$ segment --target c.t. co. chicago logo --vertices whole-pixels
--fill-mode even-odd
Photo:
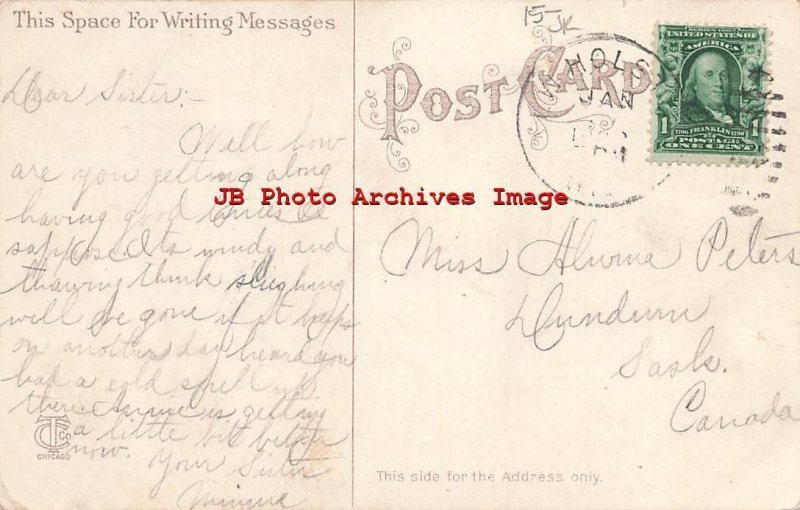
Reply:
[[[51,453],[57,453],[62,449],[68,446],[72,435],[68,431],[70,425],[70,421],[66,415],[58,416],[46,416],[40,415],[36,422],[37,426],[34,433],[34,438],[37,444]]]

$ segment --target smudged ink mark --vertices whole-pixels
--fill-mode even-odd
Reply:
[[[736,205],[729,208],[732,213],[737,216],[743,217],[752,216],[758,213],[758,210],[752,207],[745,205]]]

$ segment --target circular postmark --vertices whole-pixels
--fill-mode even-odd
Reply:
[[[651,109],[649,94],[659,83],[658,73],[650,69],[651,63],[660,61],[658,55],[632,39],[612,33],[587,33],[574,38],[559,46],[544,46],[532,51],[519,77],[520,89],[516,119],[517,133],[527,164],[541,182],[553,191],[565,191],[573,202],[585,206],[610,208],[634,203],[665,181],[669,175],[666,169],[648,164],[650,143]]]

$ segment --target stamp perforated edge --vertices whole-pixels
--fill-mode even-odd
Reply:
[[[648,143],[648,148],[646,161],[657,166],[717,166],[760,167],[766,165],[769,160],[770,147],[769,132],[769,115],[765,114],[765,118],[762,126],[763,134],[764,154],[759,157],[735,155],[703,154],[657,153],[653,151],[654,135],[658,128],[657,123],[657,107],[656,86],[650,91],[649,98],[650,102],[647,139]],[[756,28],[764,30],[765,40],[766,59],[762,69],[769,75],[773,76],[770,64],[772,59],[771,48],[773,37],[773,31],[765,25],[761,24],[702,23],[681,21],[656,21],[651,32],[651,37],[656,56],[658,53],[659,35],[659,25],[688,25],[700,27],[711,27]],[[652,63],[656,65],[659,73],[661,72],[659,58],[655,57]],[[771,100],[768,96],[765,100],[766,107],[770,104]]]

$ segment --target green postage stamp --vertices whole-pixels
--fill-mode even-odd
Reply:
[[[658,25],[658,56],[661,62],[659,83],[656,89],[655,123],[653,127],[653,161],[701,163],[756,163],[764,154],[765,91],[769,76],[765,71],[767,52],[766,30],[762,28]]]

